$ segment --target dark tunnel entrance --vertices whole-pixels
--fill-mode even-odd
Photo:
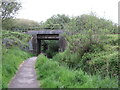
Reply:
[[[60,49],[59,42],[59,34],[37,34],[37,45],[38,43],[37,48],[37,53],[38,55],[42,53],[46,55],[48,58],[53,58],[51,57],[57,52],[59,52],[59,47]],[[53,54],[53,53],[54,53],[54,54]]]
[[[44,49],[48,47],[44,45],[42,45],[42,42],[46,42],[47,39],[47,43],[49,40],[49,43],[56,41],[58,43],[56,45],[58,44],[58,49],[56,51],[58,50],[58,52],[63,52],[65,50],[67,43],[64,36],[62,35],[64,34],[63,30],[35,30],[37,31],[33,30],[35,31],[28,31],[27,33],[31,35],[32,35],[32,37],[30,41],[29,42],[29,51],[36,55],[39,55],[43,51],[45,51],[41,49],[45,48]],[[53,45],[55,45],[55,44],[52,45],[55,47],[52,48],[57,47]]]
[[[39,43],[40,43],[39,50],[40,50],[38,54],[42,54],[41,53],[48,57],[48,58],[52,58],[55,54],[59,52],[59,40],[39,40],[38,44]]]

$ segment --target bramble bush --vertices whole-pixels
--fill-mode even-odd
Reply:
[[[10,48],[15,46],[20,48],[24,50],[27,50],[28,48],[28,41],[30,40],[31,36],[24,33],[17,32],[13,32],[6,30],[2,30],[2,45],[6,46],[6,48]]]
[[[94,74],[98,73],[103,77],[109,76],[112,77],[118,77],[118,49],[119,51],[118,43],[119,39],[117,34],[107,34],[103,33],[95,34],[91,31],[88,32],[83,34],[78,34],[70,36],[67,36],[66,40],[68,41],[68,45],[65,51],[61,53],[58,53],[55,57],[54,55],[53,60],[57,61],[62,65],[66,65],[70,68],[77,69],[81,68],[84,71],[88,73],[93,75]]]

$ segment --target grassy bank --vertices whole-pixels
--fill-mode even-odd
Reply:
[[[15,74],[19,67],[19,66],[23,61],[32,56],[32,54],[31,54],[27,52],[26,53],[26,48],[28,48],[28,42],[30,38],[30,36],[26,34],[17,32],[13,32],[5,30],[2,30],[2,88],[7,88],[10,81]]]
[[[26,52],[21,50],[22,49],[16,48],[7,49],[3,48],[3,52],[1,53],[3,53],[2,60],[2,88],[7,88],[8,86],[9,81],[10,81],[15,74],[18,69],[19,66],[23,61],[32,56],[32,55]]]
[[[89,75],[80,69],[76,70],[72,70],[66,67],[62,66],[56,61],[50,60],[46,57],[44,55],[40,55],[37,60],[36,67],[38,78],[39,81],[40,79],[41,88],[114,88],[118,87],[118,82],[116,82],[117,80],[112,78],[106,77],[104,79],[102,78],[98,75]]]
[[[118,35],[110,34],[103,35],[99,33],[99,34],[95,36],[95,34],[91,35],[88,33],[84,33],[86,34],[78,34],[66,37],[67,43],[68,44],[66,50],[63,52],[59,53],[56,55],[51,59],[49,59],[43,55],[38,56],[38,61],[37,59],[36,67],[38,78],[39,81],[40,79],[41,87],[44,88],[117,88],[118,86],[118,51],[119,49],[118,44],[119,40]]]

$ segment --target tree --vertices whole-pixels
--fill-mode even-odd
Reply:
[[[21,6],[21,4],[15,0],[13,1],[15,2],[11,2],[6,0],[7,1],[2,1],[2,5],[1,8],[2,14],[1,19],[2,17],[2,22],[10,18],[13,18],[14,16],[20,8]]]
[[[5,29],[9,29],[13,26],[14,22],[14,20],[13,19],[18,10],[21,8],[21,3],[16,0],[13,1],[15,2],[7,0],[3,0],[2,3],[0,10],[1,10],[2,14],[0,18],[2,19],[2,28]]]
[[[58,15],[53,15],[51,18],[47,19],[46,23],[45,21],[45,28],[54,29],[64,29],[65,24],[67,24],[70,20],[71,19],[67,16],[63,14],[64,15],[56,14]]]
[[[39,28],[39,23],[32,20],[24,19],[14,19],[13,21],[14,23],[11,28],[12,29],[27,29],[25,30],[32,29],[33,30]]]
[[[92,14],[87,15],[89,14],[83,14],[83,15],[71,18],[70,22],[66,24],[68,25],[65,26],[65,29],[75,33],[80,33],[81,31],[85,31],[90,29],[94,31],[95,33],[105,29],[112,33],[118,32],[117,31],[117,25],[114,25],[114,23],[112,21],[104,19],[105,18],[100,18],[94,15],[94,13],[90,13]]]

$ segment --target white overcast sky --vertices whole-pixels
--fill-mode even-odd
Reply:
[[[17,16],[17,18],[21,18],[28,19],[40,22],[43,21],[44,21],[54,15],[59,14],[65,14],[71,16],[76,16],[84,14],[89,14],[92,10],[92,12],[96,12],[96,15],[100,17],[104,17],[104,18],[112,20],[113,22],[118,23],[118,1],[120,1],[120,0],[20,0],[22,4],[22,7]]]

